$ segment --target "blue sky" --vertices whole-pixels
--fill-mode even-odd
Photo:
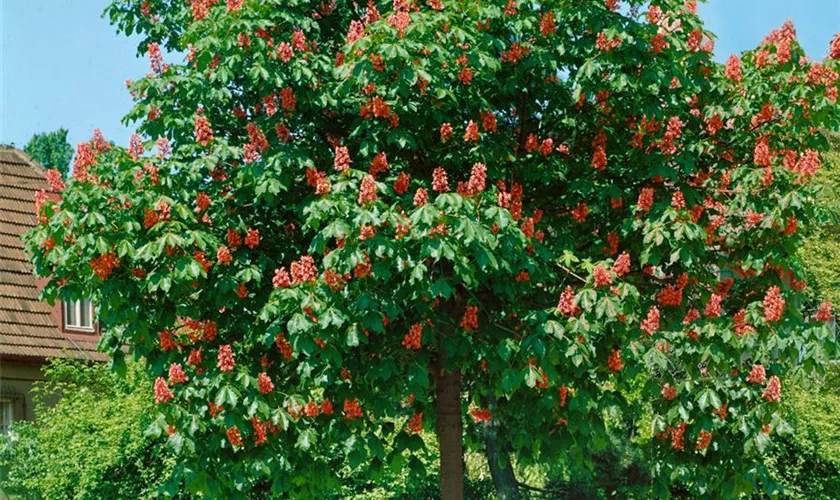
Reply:
[[[124,85],[126,78],[139,78],[148,71],[148,61],[136,58],[136,40],[119,36],[101,15],[107,5],[108,0],[0,0],[0,142],[23,146],[33,133],[53,130],[63,126],[69,130],[71,144],[89,139],[94,128],[100,128],[107,138],[126,146],[131,131],[120,124],[121,117],[130,109],[131,101]],[[754,47],[771,29],[780,26],[787,18],[794,21],[801,42],[812,58],[820,59],[827,53],[829,41],[840,29],[840,0],[711,0],[700,6],[700,12],[711,31],[717,34],[716,57],[722,61],[730,54]]]

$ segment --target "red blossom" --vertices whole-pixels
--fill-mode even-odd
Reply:
[[[612,277],[609,271],[605,269],[603,265],[599,264],[593,269],[594,284],[596,288],[607,286],[612,284]]]
[[[452,126],[448,123],[443,123],[440,128],[440,136],[442,141],[445,142],[449,141],[451,139],[453,131]]]
[[[641,324],[640,329],[645,332],[649,335],[653,335],[659,328],[660,324],[660,313],[657,307],[654,306],[650,308],[645,319]]]
[[[235,362],[232,350],[230,345],[220,345],[218,353],[218,360],[217,365],[219,369],[223,372],[229,373],[233,370],[235,366]]]
[[[373,202],[377,200],[376,189],[376,184],[374,178],[370,175],[366,175],[362,180],[360,188],[360,192],[358,202],[361,206],[368,202]]]
[[[411,178],[410,175],[401,171],[394,183],[393,188],[396,194],[401,195],[405,194],[407,192]]]
[[[274,385],[270,377],[266,372],[261,372],[258,376],[258,389],[261,394],[267,394],[274,390]]]
[[[237,447],[242,447],[243,443],[240,430],[236,427],[231,427],[226,430],[226,435],[228,440],[232,446]]]
[[[213,139],[213,133],[208,119],[202,114],[197,114],[194,119],[194,130],[196,142],[206,147]]]
[[[166,380],[162,377],[157,377],[154,384],[154,396],[156,404],[166,403],[173,399],[174,397],[167,384]]]
[[[626,274],[630,271],[630,257],[627,252],[623,252],[616,260],[612,267],[613,272],[615,272],[620,278]]]
[[[766,379],[766,374],[765,370],[763,366],[759,364],[753,365],[749,374],[746,380],[750,383],[757,384],[764,384]]]
[[[637,204],[637,208],[643,212],[648,213],[653,203],[654,192],[653,188],[643,188],[640,192]]]
[[[840,59],[840,32],[833,37],[830,43],[829,58],[834,60]]]
[[[423,327],[423,323],[415,323],[409,330],[409,331],[405,336],[402,342],[403,346],[410,350],[419,350],[421,346]]]
[[[713,434],[703,428],[698,435],[697,441],[695,449],[699,450],[703,450],[707,449],[712,440]]]
[[[418,188],[414,196],[413,200],[413,204],[418,207],[425,205],[428,201],[428,195],[427,191],[423,188]]]
[[[437,192],[448,192],[450,189],[448,184],[447,175],[444,169],[440,167],[434,168],[433,174],[432,189]]]
[[[187,382],[188,378],[184,372],[182,365],[179,363],[172,363],[169,368],[169,385],[175,385]]]
[[[478,126],[475,122],[471,120],[468,124],[465,131],[464,140],[466,142],[475,141],[479,140]],[[440,134],[443,136],[443,129]]]
[[[620,349],[613,349],[612,352],[607,361],[607,366],[611,372],[615,373],[622,370],[624,366],[622,361]]]
[[[781,385],[779,377],[775,375],[771,376],[763,393],[762,398],[769,402],[781,402]]]
[[[815,320],[822,322],[827,322],[831,320],[833,315],[832,305],[830,301],[823,301],[819,307],[815,316]]]
[[[559,300],[557,308],[562,314],[571,315],[575,312],[576,307],[574,301],[575,298],[573,289],[568,285],[561,294]]]
[[[247,232],[245,240],[245,244],[248,248],[252,249],[258,246],[260,241],[259,230],[250,228]]]
[[[358,399],[349,400],[351,399],[345,399],[343,406],[343,411],[345,418],[352,420],[353,419],[362,418],[363,415]]]
[[[768,291],[763,301],[765,320],[769,323],[780,320],[784,311],[785,305],[785,300],[781,295],[781,291],[778,286],[773,286]]]
[[[492,419],[492,415],[490,411],[486,409],[478,408],[473,408],[470,410],[470,414],[476,423],[489,423]]]
[[[472,332],[478,329],[478,307],[470,305],[471,306],[466,306],[464,314],[461,321],[460,325],[464,330],[468,332]]]

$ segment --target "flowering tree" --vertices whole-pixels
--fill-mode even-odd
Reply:
[[[837,128],[838,40],[822,63],[807,60],[789,24],[770,34],[758,48],[719,66],[711,60],[713,40],[696,15],[696,4],[680,0],[484,1],[460,0],[333,2],[119,0],[107,11],[123,33],[140,33],[152,72],[128,86],[137,104],[127,117],[139,127],[127,149],[112,147],[99,135],[79,145],[72,179],[65,189],[58,174],[49,176],[54,190],[37,198],[40,223],[28,238],[49,299],[94,295],[106,331],[101,344],[120,363],[123,345],[147,361],[161,415],[157,426],[183,458],[176,475],[190,490],[218,494],[256,487],[299,498],[319,495],[338,484],[327,456],[418,471],[422,429],[434,430],[439,440],[442,497],[462,498],[462,443],[478,448],[491,428],[494,449],[514,452],[519,463],[579,463],[607,445],[606,414],[648,402],[651,414],[636,430],[655,434],[655,489],[736,495],[769,481],[759,457],[771,437],[788,429],[778,411],[783,386],[818,374],[835,348],[827,302],[813,318],[798,312],[802,273],[793,251],[814,219],[812,177],[827,143],[820,131]],[[504,454],[490,453],[494,475],[510,468]],[[627,400],[630,387],[643,399]]]

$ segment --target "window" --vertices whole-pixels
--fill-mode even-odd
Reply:
[[[13,420],[14,402],[11,398],[5,397],[0,398],[0,433],[4,434],[8,433]]]
[[[93,317],[93,303],[89,300],[80,300],[76,301],[66,301],[63,303],[64,315],[64,322],[65,330],[74,330],[88,332],[94,332]]]

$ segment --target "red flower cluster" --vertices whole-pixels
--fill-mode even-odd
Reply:
[[[547,36],[556,31],[555,18],[553,11],[548,10],[541,15],[540,22],[540,31],[543,36]]]
[[[571,215],[573,220],[580,223],[585,222],[587,217],[589,213],[589,209],[586,203],[580,202],[575,208],[571,210]]]
[[[575,312],[576,307],[574,301],[574,292],[571,286],[567,286],[561,294],[559,300],[557,308],[562,314],[571,315]]]
[[[409,434],[417,434],[422,431],[423,417],[423,412],[419,412],[414,414],[408,423],[406,429]]]
[[[697,442],[695,448],[697,450],[703,450],[707,449],[713,437],[712,433],[707,430],[703,429],[698,435]]]
[[[271,392],[274,388],[274,384],[269,376],[266,372],[261,372],[258,376],[258,389],[261,394],[267,394]]]
[[[212,130],[208,119],[202,114],[197,114],[194,119],[194,130],[196,142],[206,147],[214,138]]]
[[[448,123],[443,123],[440,128],[440,136],[442,141],[445,142],[449,141],[451,139],[453,131],[452,126]]]
[[[612,277],[609,271],[605,269],[603,265],[599,264],[593,269],[594,284],[596,288],[607,286],[612,284]]]
[[[470,120],[466,128],[464,138],[465,142],[475,141],[479,140],[478,125],[474,121]],[[441,132],[443,137],[443,126]],[[451,126],[450,128],[450,135],[451,133]],[[443,125],[448,125],[447,123]]]
[[[432,189],[437,192],[447,192],[451,189],[448,184],[448,180],[447,175],[444,169],[440,167],[436,167],[433,172]]]
[[[113,270],[119,266],[119,261],[115,253],[108,253],[96,258],[92,258],[89,263],[89,264],[95,275],[104,281],[112,274]]]
[[[389,166],[387,158],[385,152],[379,152],[374,158],[369,168],[369,174],[375,177],[378,174],[386,171]]]
[[[169,384],[174,385],[187,382],[188,378],[184,372],[182,365],[179,363],[172,363],[169,368]]]
[[[829,58],[834,59],[840,59],[840,32],[833,37],[830,43]]]
[[[77,145],[76,157],[74,161],[73,170],[73,178],[80,180],[88,180],[87,168],[96,164],[96,157],[93,149],[90,143],[86,142],[82,142]]]
[[[486,423],[492,421],[492,415],[489,410],[485,409],[477,408],[470,409],[470,414],[476,423]]]
[[[775,375],[771,376],[763,393],[762,398],[769,402],[775,402],[777,403],[781,401],[781,386],[780,379]]]
[[[643,188],[640,192],[637,205],[638,209],[646,213],[649,211],[653,204],[654,192],[653,188]]]
[[[478,329],[478,307],[470,305],[466,306],[465,310],[460,326],[469,333]]]
[[[819,307],[815,317],[816,321],[825,322],[832,320],[833,314],[832,305],[830,301],[824,301]]]
[[[287,361],[292,359],[292,347],[286,338],[284,334],[278,333],[275,337],[275,344],[278,348],[282,355]]]
[[[649,311],[646,318],[642,322],[640,328],[651,336],[659,329],[660,313],[657,307],[653,306]]]
[[[763,304],[765,309],[764,313],[765,319],[768,323],[774,322],[780,320],[784,311],[786,301],[781,297],[781,291],[778,286],[773,286],[768,291],[763,301]]]
[[[669,400],[674,400],[677,396],[677,389],[666,383],[661,390],[661,394],[664,399]]]
[[[626,274],[630,271],[630,257],[627,252],[623,252],[615,261],[612,267],[612,271],[616,273],[620,277]]]
[[[276,269],[274,277],[272,281],[274,287],[287,287],[306,282],[314,282],[317,278],[318,273],[314,263],[314,259],[310,256],[304,256],[298,261],[292,262],[290,266],[291,272],[291,276],[285,267]]]
[[[687,426],[686,422],[682,422],[676,427],[671,429],[670,433],[671,435],[671,444],[672,448],[680,451],[684,451],[684,436]]]
[[[50,169],[45,172],[45,177],[50,187],[50,190],[54,192],[60,192],[64,190],[65,186],[62,176],[60,172],[54,169]]]
[[[466,186],[466,194],[469,196],[474,196],[479,193],[484,191],[486,184],[486,166],[482,163],[475,163],[471,170],[471,175]]]
[[[129,139],[129,146],[128,150],[129,154],[134,161],[137,161],[144,153],[144,148],[142,140],[139,134],[132,134]]]
[[[167,384],[166,380],[162,377],[157,377],[154,384],[154,392],[155,402],[158,404],[162,403],[166,403],[173,399],[174,397]]]
[[[612,39],[607,38],[604,32],[600,32],[597,36],[596,43],[596,49],[602,52],[608,52],[622,45],[621,39],[617,37]]]
[[[419,207],[425,205],[428,201],[428,192],[423,188],[418,188],[413,199],[414,205]]]
[[[154,42],[148,43],[148,55],[150,62],[150,66],[153,73],[159,75],[162,73],[165,66],[162,54],[158,44]]]
[[[229,248],[226,246],[220,246],[217,250],[217,256],[216,256],[218,264],[223,265],[230,264],[232,261],[232,257]]]
[[[686,208],[685,198],[683,194],[680,190],[676,190],[672,196],[671,207],[678,210],[682,210]]]
[[[245,244],[248,248],[252,249],[258,246],[260,241],[259,236],[259,231],[256,229],[248,229],[245,240]]]
[[[237,427],[232,427],[227,429],[226,434],[227,438],[231,445],[235,447],[240,447],[244,445],[242,440],[241,433]]]
[[[750,383],[757,384],[764,384],[766,379],[766,374],[765,370],[763,366],[758,364],[753,365],[749,374],[746,380]]]
[[[704,314],[709,317],[720,317],[721,313],[721,306],[722,296],[716,293],[711,295],[711,296],[705,307]]]
[[[411,178],[410,175],[401,171],[394,183],[393,188],[396,194],[401,195],[405,194],[407,192]]]
[[[613,350],[607,361],[607,365],[610,371],[614,373],[619,371],[623,369],[623,364],[621,356],[621,349],[613,349]]]
[[[423,327],[423,323],[415,323],[409,330],[409,331],[405,336],[402,342],[403,346],[410,350],[419,350],[421,346]]]
[[[218,356],[218,360],[217,365],[219,369],[223,372],[229,373],[233,370],[235,366],[235,362],[231,347],[231,346],[226,344],[219,347]]]
[[[358,202],[360,205],[364,205],[367,202],[373,202],[377,200],[376,190],[376,186],[374,178],[370,175],[366,175],[362,180],[360,188],[360,192]]]
[[[569,395],[569,390],[565,384],[560,386],[558,390],[559,402],[560,407],[565,407],[567,401],[568,393]]]
[[[358,399],[349,400],[345,398],[343,406],[343,411],[345,418],[350,419],[362,418],[363,415]]]

